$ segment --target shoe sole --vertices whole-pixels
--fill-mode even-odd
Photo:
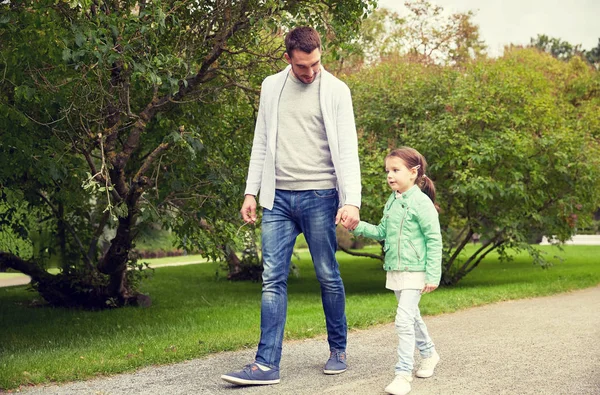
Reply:
[[[432,377],[434,373],[433,372],[429,373],[430,372],[424,373],[416,372],[415,375],[416,377],[423,378],[428,378]]]
[[[268,380],[248,380],[230,376],[225,375],[221,375],[221,379],[232,384],[241,385],[265,385],[276,384],[280,383],[280,379]]]
[[[344,369],[342,370],[323,370],[324,374],[331,375],[339,374],[344,372],[348,369]]]

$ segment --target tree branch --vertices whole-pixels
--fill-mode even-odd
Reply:
[[[12,269],[25,274],[31,277],[33,281],[37,282],[49,279],[54,276],[41,268],[35,263],[31,261],[27,261],[11,253],[5,252],[0,252],[0,272],[8,271],[6,269]]]
[[[484,259],[486,255],[504,243],[504,240],[499,240],[495,242],[493,246],[483,253],[474,263],[471,267],[466,270],[465,269],[464,275],[468,274],[470,272],[476,267],[478,266],[480,262]]]
[[[170,143],[161,143],[155,148],[151,154],[147,157],[142,165],[134,177],[133,182],[137,184],[142,176],[146,173],[152,164],[156,159],[158,157],[165,151],[170,148]]]
[[[467,270],[467,267],[468,269],[470,263],[484,250],[492,243],[496,243],[498,239],[500,236],[501,232],[498,232],[494,237],[482,244],[482,245],[476,252],[472,254],[470,258],[466,260],[464,264],[461,267],[458,272],[460,274],[461,272],[468,273],[468,272],[473,269]],[[485,256],[489,251],[484,254],[484,256]],[[481,260],[478,260],[477,262],[477,263]]]
[[[342,246],[338,243],[338,248],[349,255],[363,257],[367,257],[375,259],[382,261],[384,260],[384,256],[369,253],[359,252],[353,251]]]
[[[93,178],[99,183],[105,186],[111,185],[103,175],[101,172],[98,172],[92,158],[91,154],[85,149],[79,148],[79,150],[83,155],[87,162],[91,172]],[[118,192],[114,187],[109,191],[118,204],[122,199]]]
[[[469,231],[466,237],[462,240],[461,244],[457,247],[454,253],[450,259],[445,263],[444,267],[444,271],[447,272],[453,264],[456,259],[460,253],[468,243],[471,239],[474,232],[470,227]]]
[[[154,116],[160,107],[167,105],[175,101],[180,101],[187,95],[195,90],[199,85],[217,76],[210,69],[217,60],[224,50],[227,40],[240,30],[248,26],[249,22],[245,16],[243,19],[229,27],[231,21],[227,18],[222,25],[226,26],[219,32],[215,38],[215,43],[210,53],[206,55],[196,75],[192,78],[187,80],[187,85],[182,83],[179,90],[175,95],[167,94],[159,98],[155,97],[148,104],[140,114],[125,143],[122,151],[117,155],[114,166],[115,170],[115,176],[122,174],[129,159],[134,150],[138,147],[141,134],[145,129],[147,124]],[[242,9],[242,15],[245,15]]]
[[[102,217],[90,242],[87,255],[89,257],[95,257],[96,253],[97,245],[99,239],[102,234],[104,228],[110,216],[110,210],[105,210]]]

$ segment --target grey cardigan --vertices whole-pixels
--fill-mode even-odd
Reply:
[[[350,91],[346,84],[321,67],[321,77],[320,104],[332,160],[337,178],[337,188],[340,198],[340,206],[347,204],[360,208],[361,200],[361,184],[357,137]],[[259,204],[263,207],[270,210],[273,206],[275,193],[275,163],[278,120],[278,108],[280,96],[291,68],[289,64],[283,71],[268,77],[262,83],[258,115],[256,124],[245,193],[256,196],[260,190]]]

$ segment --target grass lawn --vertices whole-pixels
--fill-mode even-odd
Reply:
[[[199,357],[212,353],[246,347],[255,348],[259,338],[260,301],[261,283],[231,283],[215,275],[219,268],[215,263],[197,265],[161,267],[155,269],[155,276],[144,283],[142,291],[154,298],[151,308],[126,308],[99,312],[77,311],[55,308],[29,306],[37,295],[27,291],[25,286],[0,288],[0,389],[13,389],[21,385],[55,381],[76,380],[131,370],[147,365],[171,363]],[[495,256],[490,256],[456,287],[440,289],[423,297],[421,307],[423,315],[439,314],[497,301],[539,296],[594,286],[600,284],[600,246],[565,246],[563,253],[554,246],[539,247],[551,255],[561,255],[565,261],[556,260],[554,266],[547,270],[534,266],[526,255],[518,255],[512,262],[500,263]],[[354,258],[340,252],[339,260],[347,294],[347,316],[350,329],[392,322],[395,312],[395,299],[392,292],[384,289],[385,276],[378,262],[367,258]],[[300,269],[300,277],[289,279],[289,297],[286,339],[305,338],[324,334],[325,327],[317,281],[307,252],[301,252],[301,261],[296,261]]]

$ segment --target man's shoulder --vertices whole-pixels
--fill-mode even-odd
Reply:
[[[323,68],[322,75],[323,81],[332,88],[328,91],[334,95],[345,95],[350,94],[350,90],[346,83],[334,75],[324,69]]]
[[[284,74],[286,74],[289,72],[288,67],[287,67],[282,70],[276,73],[270,75],[265,78],[264,79],[262,83],[263,87],[271,85],[275,83],[282,78],[283,78]]]

